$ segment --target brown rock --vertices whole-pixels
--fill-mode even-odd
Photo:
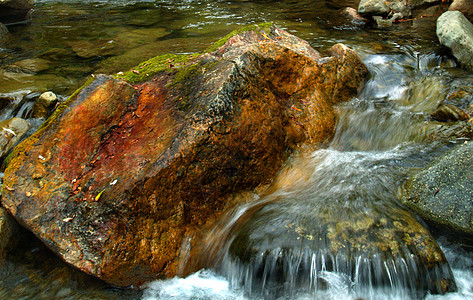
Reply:
[[[471,22],[473,22],[473,0],[456,0],[450,5],[448,10],[450,11],[454,10],[462,12],[465,17]]]
[[[33,8],[34,4],[34,0],[0,0],[0,20],[6,23],[12,23],[25,20],[29,17],[28,12]]]
[[[138,285],[157,278],[175,276],[179,260],[178,254],[185,237],[197,236],[204,226],[211,223],[227,205],[226,198],[236,192],[250,190],[271,180],[289,154],[299,144],[305,142],[313,145],[325,141],[332,133],[336,118],[332,105],[348,99],[356,93],[366,78],[367,69],[352,50],[341,44],[332,47],[332,57],[323,57],[306,42],[280,29],[254,26],[249,30],[221,41],[222,46],[214,52],[196,56],[169,56],[158,57],[142,64],[123,76],[131,83],[101,75],[72,97],[59,108],[42,129],[18,146],[10,157],[5,173],[3,202],[6,208],[66,261],[87,272],[118,286]]]

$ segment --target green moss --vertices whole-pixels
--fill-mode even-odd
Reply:
[[[268,33],[270,28],[274,25],[271,21],[266,23],[254,24],[243,27],[239,29],[237,29],[228,34],[227,35],[216,42],[208,48],[207,48],[205,52],[208,53],[216,51],[219,47],[223,46],[228,40],[234,36],[242,33],[248,31],[262,31],[266,33]]]
[[[146,61],[133,68],[127,72],[115,75],[115,78],[124,80],[132,84],[143,82],[147,80],[153,76],[158,73],[166,70],[170,70],[174,68],[179,68],[188,63],[192,60],[201,55],[199,52],[194,54],[168,54],[157,56]]]
[[[179,70],[173,82],[181,82],[198,71],[199,66],[194,64],[189,65],[188,62],[202,55],[202,53],[196,53],[192,54],[166,54],[154,57],[142,63],[126,72],[115,75],[114,78],[124,80],[131,84],[135,84],[146,81],[158,73],[163,71],[175,69]],[[230,33],[206,49],[205,53],[213,52],[220,47],[233,36],[248,31],[262,31],[268,33],[270,28],[273,26],[273,23],[262,23],[260,24],[254,24],[240,28]],[[184,65],[185,69],[181,69]]]
[[[180,70],[176,73],[173,79],[173,84],[183,82],[189,79],[194,76],[202,73],[203,69],[200,63],[195,63]]]

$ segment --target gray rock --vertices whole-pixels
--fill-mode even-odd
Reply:
[[[23,119],[19,118],[13,118],[0,122],[0,157],[2,157],[9,152],[28,130],[29,129],[29,125],[27,121]]]
[[[469,235],[473,235],[473,170],[473,141],[462,145],[452,150],[423,170],[410,178],[404,185],[401,191],[400,199],[403,204],[414,211],[425,220],[448,229],[453,229],[465,233]]]
[[[461,65],[470,70],[473,70],[473,24],[469,22],[461,12],[457,11],[447,11],[440,16],[437,21],[437,27],[436,31],[440,43],[450,48],[451,52],[460,63]]]
[[[387,14],[391,11],[387,3],[387,1],[379,0],[361,0],[358,8],[358,12],[363,15],[382,15]]]

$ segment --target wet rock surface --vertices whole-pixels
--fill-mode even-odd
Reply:
[[[186,236],[198,235],[201,228],[214,220],[227,205],[226,198],[234,192],[248,190],[269,182],[290,152],[302,143],[316,145],[325,141],[332,133],[337,118],[332,106],[353,96],[363,84],[367,74],[366,68],[352,50],[341,44],[333,46],[330,57],[323,57],[302,40],[274,27],[254,27],[235,36],[226,37],[216,51],[198,56],[169,56],[148,61],[121,76],[125,80],[99,75],[62,105],[37,133],[22,143],[8,159],[3,188],[3,203],[18,220],[38,236],[67,262],[86,272],[118,286],[136,286],[156,278],[175,276],[179,260],[178,254]]]
[[[473,215],[473,204],[471,200],[473,196],[471,166],[473,162],[473,143],[469,142],[457,147],[433,163],[428,167],[413,176],[404,184],[400,198],[402,203],[406,206],[411,209],[425,220],[447,229],[454,230],[473,236],[473,223],[471,222]]]
[[[462,66],[470,70],[473,70],[473,24],[467,20],[461,12],[457,11],[447,11],[440,16],[437,21],[437,30],[436,30],[440,43],[448,47],[452,53]]]

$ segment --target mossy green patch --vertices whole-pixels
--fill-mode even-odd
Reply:
[[[195,53],[193,54],[168,54],[157,56],[146,61],[133,68],[127,72],[115,75],[115,78],[124,80],[131,84],[136,84],[147,80],[155,75],[160,72],[173,69],[180,68],[185,65],[186,65],[194,59],[201,55],[200,53]]]
[[[211,46],[207,48],[205,52],[208,53],[216,51],[219,47],[223,46],[229,39],[236,35],[249,31],[256,31],[268,33],[270,28],[274,25],[271,21],[266,23],[254,24],[243,27],[239,29],[237,29],[228,34],[224,37],[220,39],[212,45]]]
[[[115,78],[124,80],[131,84],[135,84],[143,82],[149,79],[160,72],[172,70],[176,69],[179,70],[173,83],[182,81],[194,72],[200,67],[193,64],[192,61],[196,58],[202,55],[202,53],[195,53],[193,54],[166,54],[154,57],[142,63],[126,72],[122,72],[114,76]],[[253,24],[233,31],[206,49],[205,53],[213,52],[220,47],[233,36],[248,31],[262,31],[268,33],[270,28],[274,25],[270,21],[269,23]],[[186,67],[180,71],[182,67]]]

